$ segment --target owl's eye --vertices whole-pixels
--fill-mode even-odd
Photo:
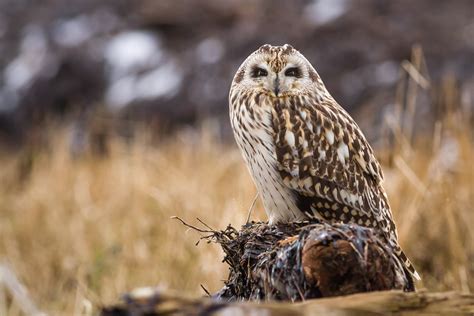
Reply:
[[[258,67],[254,67],[256,68],[253,68],[251,75],[253,78],[264,77],[265,77],[269,74],[268,73],[265,69]]]
[[[285,72],[285,76],[292,77],[301,77],[301,70],[297,67],[290,67],[292,68],[288,68]]]

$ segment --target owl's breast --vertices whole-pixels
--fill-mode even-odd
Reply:
[[[303,219],[304,217],[296,205],[296,201],[292,193],[286,185],[285,186],[277,168],[277,157],[275,149],[274,133],[272,125],[272,109],[270,105],[253,103],[255,98],[251,98],[240,107],[235,107],[231,114],[231,121],[236,141],[263,202],[267,214],[271,223],[278,222],[285,222]]]

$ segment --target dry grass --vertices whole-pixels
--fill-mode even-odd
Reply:
[[[157,146],[149,146],[146,141],[137,141],[130,145],[113,139],[109,156],[105,158],[89,156],[74,160],[70,156],[66,137],[53,137],[54,150],[30,151],[0,158],[0,260],[12,267],[39,306],[52,314],[88,314],[89,303],[111,302],[124,292],[136,286],[158,285],[194,294],[204,294],[198,285],[203,284],[211,291],[219,289],[227,271],[221,260],[221,252],[216,245],[195,244],[199,236],[169,217],[176,215],[193,222],[197,216],[215,228],[224,228],[229,222],[236,226],[244,223],[255,193],[254,187],[235,146],[221,144],[205,131],[194,135],[182,133]],[[391,125],[395,139],[394,146],[382,153],[381,157],[390,157],[391,166],[384,166],[386,185],[399,229],[401,244],[418,269],[423,279],[417,286],[435,290],[453,290],[472,291],[474,287],[474,182],[472,126],[456,105],[437,123],[433,138],[420,137],[408,142],[407,132]],[[264,220],[261,204],[252,217]],[[10,314],[20,314],[15,304],[9,304]],[[445,92],[446,104],[455,102]],[[2,295],[0,290],[0,313],[2,309]]]
[[[15,157],[2,159],[0,174],[0,260],[7,261],[20,277],[41,307],[57,314],[60,310],[69,312],[80,310],[83,298],[108,302],[115,300],[121,293],[136,286],[159,285],[196,294],[203,294],[199,284],[203,284],[211,291],[219,290],[227,269],[221,261],[222,255],[218,247],[204,243],[194,246],[199,236],[169,217],[176,215],[193,222],[198,216],[214,227],[224,227],[230,223],[237,226],[245,222],[248,208],[255,194],[255,190],[236,149],[216,144],[205,137],[197,139],[178,137],[156,148],[136,143],[130,147],[120,142],[113,143],[109,158],[98,159],[90,157],[78,160],[71,159],[65,143],[58,139],[52,154],[37,153],[34,158],[26,179],[18,181],[19,173],[24,174],[24,159]]]
[[[227,270],[220,260],[222,255],[217,246],[204,244],[194,246],[199,236],[169,218],[175,214],[192,222],[197,216],[213,227],[223,228],[229,223],[238,226],[244,222],[255,190],[235,147],[217,144],[205,137],[194,140],[184,137],[177,138],[155,148],[137,144],[129,147],[118,142],[113,144],[110,158],[71,160],[65,143],[59,142],[51,154],[37,154],[26,179],[19,181],[17,175],[23,167],[18,158],[3,159],[0,175],[0,257],[14,269],[39,305],[55,314],[66,311],[70,314],[85,307],[86,299],[94,303],[112,301],[122,293],[136,286],[157,284],[195,294],[202,294],[199,285],[203,284],[211,291],[218,290]],[[389,195],[399,227],[401,243],[424,277],[421,285],[433,290],[454,289],[468,291],[473,289],[474,234],[470,227],[474,221],[474,169],[471,164],[474,150],[471,142],[461,134],[452,138],[447,146],[457,146],[455,158],[440,156],[444,146],[436,153],[415,151],[407,161],[399,155],[395,159],[395,169],[385,168]],[[260,205],[253,218],[265,219]],[[454,159],[449,166],[443,159]]]

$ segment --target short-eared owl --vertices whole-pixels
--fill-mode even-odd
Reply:
[[[263,45],[246,59],[236,73],[230,91],[230,116],[235,138],[263,201],[264,207],[271,223],[298,221],[313,216],[325,221],[354,223],[372,228],[386,240],[416,279],[420,278],[398,244],[397,233],[383,184],[382,170],[371,148],[359,127],[346,111],[330,95],[318,74],[304,56],[289,45],[279,46]]]

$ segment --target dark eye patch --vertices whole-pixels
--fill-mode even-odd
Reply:
[[[299,78],[302,77],[302,73],[300,69],[301,68],[295,67],[290,67],[292,68],[288,68],[285,72],[285,76],[291,77],[295,77]]]
[[[264,69],[259,67],[255,67],[252,69],[251,76],[254,78],[262,77],[266,77],[268,74],[268,72]]]

